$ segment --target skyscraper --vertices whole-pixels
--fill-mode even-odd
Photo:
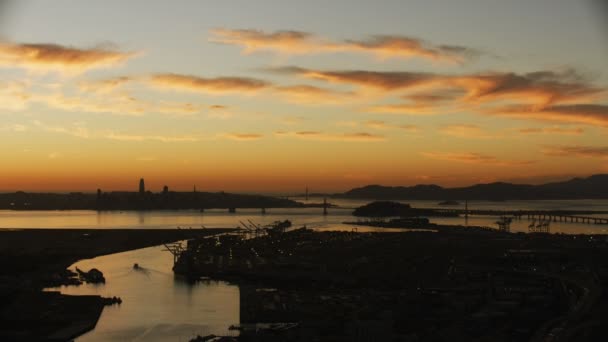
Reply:
[[[145,192],[145,185],[144,180],[142,177],[139,182],[139,192],[140,194],[144,194]]]

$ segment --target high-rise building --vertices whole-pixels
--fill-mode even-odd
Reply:
[[[139,182],[139,192],[140,194],[144,194],[145,192],[145,185],[144,180],[142,177]]]

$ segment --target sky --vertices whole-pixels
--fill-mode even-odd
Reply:
[[[0,191],[55,191],[136,190],[142,176],[151,191],[161,191],[164,184],[175,190],[226,191],[277,193],[341,191],[368,184],[398,185],[437,184],[450,187],[498,181],[539,183],[608,172],[608,19],[598,1],[543,0],[375,1],[352,0],[308,1],[15,1],[0,1]]]

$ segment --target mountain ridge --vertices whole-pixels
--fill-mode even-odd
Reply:
[[[565,181],[548,183],[537,185],[502,182],[485,183],[462,187],[446,188],[433,184],[420,184],[412,186],[386,186],[375,184],[351,189],[343,193],[334,195],[333,197],[387,200],[412,199],[429,200],[523,200],[548,199],[608,199],[608,174],[597,174],[584,178],[577,177]]]

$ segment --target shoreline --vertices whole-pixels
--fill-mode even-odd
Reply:
[[[70,340],[87,332],[94,328],[105,306],[104,299],[99,296],[68,296],[55,291],[44,291],[42,289],[64,285],[66,269],[80,260],[138,249],[191,238],[225,233],[234,229],[216,229],[24,229],[16,230],[0,229],[0,304],[0,340],[23,341],[40,340],[63,341]]]

